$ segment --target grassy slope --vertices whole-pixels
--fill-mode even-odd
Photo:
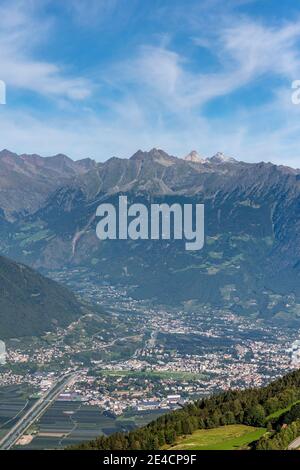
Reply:
[[[273,413],[267,416],[266,420],[267,422],[275,418],[279,418],[282,414],[288,411],[296,404],[300,403],[300,400],[297,401],[284,408],[280,409]]]
[[[192,435],[181,438],[179,438],[175,446],[170,447],[168,450],[234,450],[245,447],[252,442],[260,438],[266,431],[264,428],[258,428],[242,425],[229,425],[207,430],[201,430],[195,431]]]

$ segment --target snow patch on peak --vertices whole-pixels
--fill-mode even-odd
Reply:
[[[221,152],[217,152],[214,156],[210,158],[210,161],[214,163],[233,163],[237,161],[234,158],[226,156]]]

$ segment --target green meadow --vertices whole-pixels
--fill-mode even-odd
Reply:
[[[167,450],[235,450],[245,448],[252,442],[258,439],[266,432],[266,428],[259,428],[243,425],[229,425],[216,428],[196,431],[192,434],[178,439],[177,443]]]

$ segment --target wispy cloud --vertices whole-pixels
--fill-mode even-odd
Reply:
[[[13,87],[38,93],[47,97],[63,97],[74,100],[82,100],[90,95],[92,87],[90,81],[86,79],[68,74],[62,65],[37,59],[35,53],[35,47],[46,41],[46,37],[52,32],[52,23],[43,17],[42,21],[37,13],[38,9],[36,2],[20,1],[16,2],[2,2],[0,5],[0,15],[1,19],[0,28],[0,40],[1,44],[0,57],[0,61],[1,79],[5,81],[9,87]]]
[[[298,43],[300,38],[300,21],[296,21],[281,27],[268,27],[262,24],[244,20],[223,29],[216,31],[212,38],[193,38],[194,44],[210,49],[219,64],[219,72],[209,73],[199,70],[193,72],[190,57],[178,53],[172,49],[158,46],[141,46],[135,58],[119,64],[116,74],[116,83],[126,86],[131,82],[149,92],[161,102],[181,112],[183,108],[198,108],[217,97],[227,95],[264,76],[275,75],[291,80],[300,75],[300,59]]]
[[[220,40],[223,45],[223,49],[236,66],[244,75],[246,79],[250,79],[257,78],[259,74],[270,73],[274,73],[279,74],[291,79],[300,71],[300,58],[298,44],[300,37],[300,20],[293,21],[282,26],[273,27],[248,20],[244,21],[222,31],[220,35]]]

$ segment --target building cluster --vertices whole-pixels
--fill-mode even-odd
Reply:
[[[151,410],[165,410],[180,406],[187,401],[231,388],[242,388],[260,386],[300,365],[300,349],[299,330],[237,316],[229,310],[216,310],[207,305],[156,306],[145,301],[134,300],[126,288],[118,289],[106,283],[99,285],[92,283],[86,272],[74,269],[74,286],[82,295],[97,304],[101,304],[106,312],[106,316],[88,314],[66,328],[45,335],[41,340],[9,342],[0,351],[0,386],[27,384],[35,392],[42,394],[54,385],[60,375],[68,371],[77,371],[76,382],[61,394],[59,401],[80,401],[120,415],[128,410],[144,411]],[[57,272],[56,280],[65,281],[65,272]]]

